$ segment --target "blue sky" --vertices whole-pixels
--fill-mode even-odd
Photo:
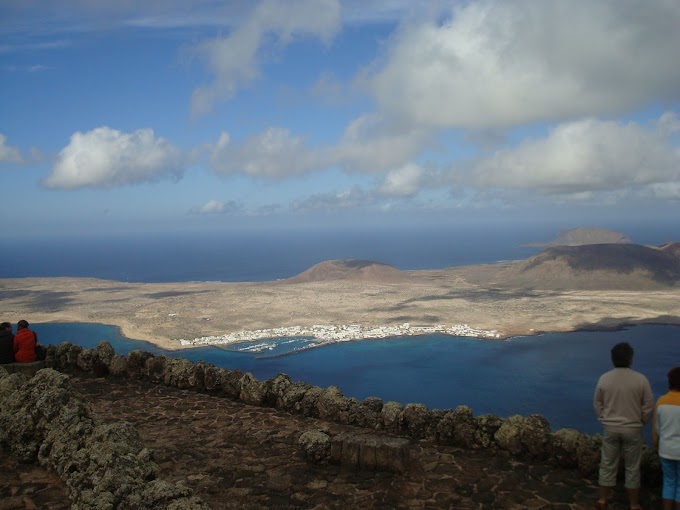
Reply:
[[[447,225],[484,219],[501,223],[539,219],[598,225],[628,221],[667,222],[680,217],[680,30],[680,3],[674,0],[520,0],[486,1],[326,0],[254,1],[170,0],[144,3],[127,0],[4,0],[0,5],[0,173],[3,193],[0,209],[4,231],[29,235],[143,232],[322,225]]]

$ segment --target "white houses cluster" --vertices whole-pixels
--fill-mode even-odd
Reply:
[[[322,342],[338,342],[354,340],[370,339],[438,333],[456,336],[463,336],[483,338],[500,338],[500,333],[495,330],[483,330],[470,327],[466,324],[458,325],[415,326],[408,323],[399,325],[365,326],[357,324],[343,325],[314,325],[310,327],[295,326],[237,332],[214,336],[207,336],[195,338],[191,340],[180,339],[181,345],[186,346],[227,344],[275,338],[298,337],[312,337]]]

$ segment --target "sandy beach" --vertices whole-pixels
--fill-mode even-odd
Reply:
[[[496,330],[501,338],[545,332],[564,332],[587,328],[613,328],[628,324],[645,323],[680,324],[680,288],[653,290],[547,290],[504,288],[493,279],[502,265],[461,267],[426,271],[403,271],[399,278],[335,279],[316,281],[285,281],[249,283],[214,282],[182,283],[131,283],[85,278],[34,278],[0,279],[0,295],[2,299],[2,319],[16,323],[20,318],[33,322],[92,322],[119,326],[125,336],[148,341],[166,349],[185,349],[178,340],[281,327],[356,324],[366,327],[393,326],[405,323],[422,326],[466,324],[478,330]]]

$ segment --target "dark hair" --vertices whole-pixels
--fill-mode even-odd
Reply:
[[[7,322],[2,322],[0,325],[0,329],[3,330],[11,330],[11,323]]]
[[[670,370],[667,375],[668,378],[669,390],[680,391],[680,367],[675,367]]]
[[[22,329],[27,328],[29,327],[29,323],[25,320],[19,320],[17,324],[18,329]]]
[[[614,366],[618,368],[629,368],[632,363],[634,352],[633,348],[628,342],[622,342],[615,345],[611,350],[611,359]]]

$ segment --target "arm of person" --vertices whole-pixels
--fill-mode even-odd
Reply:
[[[604,406],[602,391],[599,382],[596,387],[593,398],[593,407],[597,418],[600,419]]]

